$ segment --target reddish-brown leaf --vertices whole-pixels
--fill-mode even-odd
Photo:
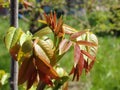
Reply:
[[[88,61],[84,60],[84,63],[85,73],[88,73],[89,69],[88,71]]]
[[[51,77],[51,78],[56,79],[59,77],[55,70],[53,68],[46,60],[42,59],[41,59],[38,57],[36,57],[36,61],[35,62],[37,67],[40,72]]]
[[[57,79],[58,78],[58,74],[56,72],[50,64],[46,59],[45,55],[44,57],[43,55],[40,51],[39,53],[39,49],[38,51],[39,48],[37,44],[34,44],[34,54],[36,61],[35,59],[35,63],[37,67],[41,72],[42,73],[47,75],[51,77],[52,78]]]
[[[49,85],[53,86],[53,84],[51,80],[51,77],[43,73],[40,72],[42,71],[38,71],[40,80]]]
[[[60,44],[59,47],[59,55],[60,55],[68,51],[72,45],[72,42],[67,40],[68,39],[63,39]]]
[[[17,56],[20,48],[20,45],[17,44],[15,45],[12,47],[11,46],[9,53],[10,51],[10,54],[14,60],[17,60]]]
[[[95,60],[91,61],[88,67],[89,72],[92,68],[94,64]]]
[[[80,76],[82,73],[84,66],[84,59],[83,55],[80,50],[80,47],[76,44],[74,47],[74,60],[75,58],[74,66],[71,71],[70,74],[74,73],[72,74],[74,74],[73,77],[73,81],[76,77],[77,82],[78,81]]]
[[[30,76],[27,81],[27,90],[29,90],[37,78],[37,70],[35,70],[31,72],[30,75]]]
[[[63,24],[62,18],[60,18],[58,22],[57,26],[55,30],[55,33],[58,34],[59,33],[61,28]]]
[[[75,68],[78,63],[80,58],[80,52],[81,54],[80,48],[78,44],[75,44],[74,47],[74,64]]]
[[[18,80],[18,84],[21,84],[28,80],[28,79],[33,71],[35,71],[35,67],[33,61],[33,57],[27,58],[29,57],[25,58],[24,58],[21,66],[20,66]]]
[[[79,75],[81,75],[84,67],[84,58],[82,53],[80,53],[80,58],[78,64],[79,71]]]
[[[73,40],[82,35],[86,33],[87,32],[89,31],[86,30],[82,30],[84,31],[81,31],[74,33],[70,36],[70,39]]]
[[[54,11],[53,20],[54,18],[54,23],[58,23],[57,22],[56,18],[57,20],[56,13]],[[55,28],[55,24],[54,25]]]
[[[97,44],[92,42],[81,40],[75,42],[80,45],[91,46],[97,46]]]
[[[87,52],[85,50],[81,50],[82,53],[92,60],[95,60],[95,57],[91,55]]]

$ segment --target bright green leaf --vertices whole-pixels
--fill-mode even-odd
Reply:
[[[12,27],[10,27],[5,36],[5,44],[8,50],[10,49],[12,41],[16,28]]]
[[[52,40],[47,37],[46,38],[45,36],[41,38],[38,43],[40,46],[44,51],[48,57],[49,59],[53,59],[52,58],[54,54],[54,46]]]
[[[8,50],[12,47],[17,43],[20,42],[17,40],[19,40],[22,33],[23,33],[21,29],[20,28],[10,27],[5,36],[5,44]]]
[[[50,28],[48,27],[46,27],[42,29],[35,33],[34,36],[40,37],[41,39],[41,37],[51,33],[52,32]]]

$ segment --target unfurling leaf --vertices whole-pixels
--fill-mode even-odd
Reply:
[[[78,37],[76,43],[79,44],[79,45],[81,49],[81,51],[82,49],[84,53],[84,51],[89,53],[89,55],[87,54],[89,56],[92,55],[90,56],[95,57],[97,52],[98,45],[98,41],[96,36],[92,33],[91,32],[87,32],[87,33],[83,35]],[[88,57],[84,56],[85,60],[89,59],[91,57]]]
[[[46,54],[41,47],[37,44],[35,44],[34,47],[35,51],[34,49],[34,52],[36,56],[41,56],[41,59],[43,56],[44,60],[46,60],[49,64],[50,62],[50,60]]]
[[[41,40],[40,38],[38,43],[39,45],[47,56],[50,60],[53,58],[54,52],[54,46],[52,40],[47,37],[44,36],[43,38],[42,36]]]
[[[56,13],[52,13],[52,11],[49,15],[45,14],[44,15],[45,18],[48,26],[50,27],[54,34],[55,35],[59,37],[63,37],[64,35],[64,30],[62,26],[63,26],[63,22],[61,17],[58,21],[58,23],[56,20],[57,16],[56,18]]]
[[[80,58],[80,52],[81,54],[80,48],[76,43],[74,46],[74,63],[75,61],[74,66],[75,68],[78,63]]]
[[[48,27],[49,26],[45,27],[35,33],[34,36],[40,37],[40,38],[46,35],[51,33],[53,31]]]
[[[27,86],[27,90],[29,90],[33,84],[37,79],[37,70],[34,69],[31,73],[29,79],[28,77]]]
[[[59,49],[59,55],[60,55],[68,51],[72,45],[72,42],[67,40],[68,39],[64,39],[60,42]]]
[[[79,79],[80,75],[81,75],[84,68],[84,59],[83,54],[82,54],[80,49],[78,45],[76,45],[78,44],[74,45],[74,65],[70,73],[70,74],[74,74],[73,77],[73,81],[76,77],[77,82]]]
[[[33,36],[28,30],[27,32],[22,34],[19,41],[20,45],[22,46],[23,43],[27,40],[31,40]]]
[[[22,52],[27,53],[32,52],[33,48],[33,44],[32,40],[27,40],[23,43],[22,48]]]
[[[61,67],[60,66],[56,66],[55,69],[59,76],[60,77],[68,76],[67,72]]]
[[[36,65],[38,70],[39,70],[41,74],[40,77],[42,74],[46,75],[46,78],[49,77],[52,79],[57,79],[59,77],[55,70],[53,68],[48,61],[47,61],[45,56],[43,56],[43,54],[38,51],[39,46],[36,44],[35,43],[34,48],[35,60],[36,58],[35,63]],[[41,78],[42,78],[42,77],[41,76]]]
[[[30,78],[32,76],[30,76],[33,72],[34,70],[35,72],[35,68],[33,62],[33,58],[31,57],[26,57],[22,58],[23,61],[20,67],[19,72],[18,80],[18,84],[22,84]]]
[[[12,48],[17,42],[18,44],[18,40],[19,40],[22,33],[23,33],[21,29],[20,28],[10,27],[5,36],[5,44],[8,50],[10,50],[11,46]]]

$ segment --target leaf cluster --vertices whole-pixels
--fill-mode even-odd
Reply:
[[[86,73],[88,73],[93,66],[94,62],[95,62],[96,54],[98,46],[98,41],[96,36],[88,30],[78,31],[71,27],[65,24],[63,24],[62,17],[58,20],[57,21],[56,13],[51,13],[48,15],[44,14],[45,18],[45,20],[39,20],[38,22],[46,25],[47,26],[43,28],[37,32],[33,34],[29,33],[31,32],[24,33],[22,29],[13,27],[10,27],[5,36],[5,44],[11,55],[13,59],[18,61],[19,63],[19,70],[18,83],[20,84],[27,83],[27,90],[35,83],[41,82],[41,81],[50,86],[53,86],[54,89],[58,88],[65,83],[68,79],[68,74],[63,74],[66,71],[56,68],[55,67],[60,59],[68,52],[70,48],[74,47],[74,62],[73,67],[70,73],[69,74],[73,74],[73,79],[74,81],[75,77],[78,82],[80,76],[85,68]]]

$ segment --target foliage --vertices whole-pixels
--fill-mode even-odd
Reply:
[[[107,11],[94,11],[90,13],[89,13],[88,17],[89,23],[91,27],[94,32],[105,32],[103,31],[108,32],[114,28],[114,25],[110,22],[109,18],[110,20],[111,13]]]
[[[38,21],[47,25],[47,26],[41,30],[40,30],[34,34],[34,35],[29,32],[25,33],[19,28],[10,27],[5,36],[5,44],[9,52],[12,57],[13,58],[18,61],[20,66],[19,71],[19,79],[18,84],[22,84],[27,81],[27,89],[28,89],[32,86],[35,81],[39,82],[41,81],[49,85],[54,87],[52,88],[57,88],[65,82],[67,81],[68,75],[66,74],[60,78],[61,74],[60,76],[61,73],[57,72],[57,68],[55,68],[55,67],[60,59],[66,54],[71,47],[75,48],[74,49],[74,64],[70,74],[73,74],[73,81],[76,77],[77,82],[79,80],[79,76],[83,73],[82,72],[84,68],[87,74],[88,73],[92,67],[95,61],[96,53],[98,45],[98,41],[95,35],[87,30],[82,31],[78,31],[71,27],[65,24],[64,25],[61,17],[58,21],[55,13],[49,15],[44,14],[45,18],[45,21],[40,20]],[[63,70],[62,73],[64,72]]]
[[[111,22],[114,26],[114,28],[112,29],[116,30],[120,30],[120,21],[119,23],[120,17],[120,7],[118,6],[112,6],[110,9],[111,15],[110,20]]]
[[[120,6],[119,8],[120,1],[118,0],[115,1],[111,0],[106,1],[104,0],[99,1],[100,0],[85,0],[82,2],[81,3],[78,11],[77,9],[75,12],[75,18],[73,17],[76,21],[77,22],[70,20],[71,22],[68,23],[75,25],[74,24],[76,25],[78,21],[79,22],[79,26],[78,24],[77,27],[80,26],[78,27],[82,29],[89,28],[94,32],[97,33],[105,32],[106,33],[110,32],[109,33],[113,32],[113,30],[118,31],[120,30],[119,18],[120,12]],[[66,17],[67,19],[69,18],[67,17]],[[77,14],[79,15],[76,15]]]
[[[8,83],[8,75],[9,77],[8,72],[7,74],[4,70],[0,70],[0,88],[7,83]]]

